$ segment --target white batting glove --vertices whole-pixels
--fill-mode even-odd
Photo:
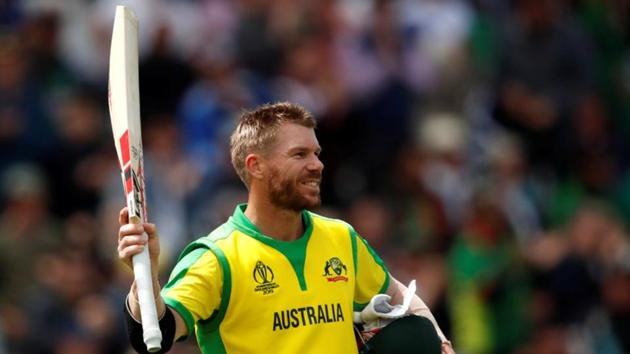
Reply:
[[[393,320],[407,315],[411,301],[416,291],[416,281],[412,279],[404,295],[402,304],[392,305],[388,302],[392,299],[388,294],[381,294],[375,295],[361,312],[355,312],[353,318],[355,323],[359,323],[363,324],[366,330],[382,327]]]

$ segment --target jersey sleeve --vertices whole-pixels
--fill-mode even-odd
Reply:
[[[389,271],[382,260],[367,242],[352,229],[351,230],[353,241],[353,247],[355,251],[355,273],[356,279],[355,283],[354,310],[359,311],[363,309],[375,295],[386,292],[389,285],[390,278]]]
[[[223,284],[222,269],[215,254],[207,248],[203,247],[194,249],[182,256],[173,270],[167,283],[162,290],[161,294],[166,304],[177,312],[185,321],[189,335],[194,333],[194,325],[197,321],[210,318],[213,313],[218,310],[221,302],[221,293]]]

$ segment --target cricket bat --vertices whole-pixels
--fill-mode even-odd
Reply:
[[[121,170],[122,181],[131,223],[142,223],[147,220],[143,168],[143,154],[141,134],[139,91],[138,78],[138,22],[136,17],[130,9],[124,6],[117,6],[115,16],[111,44],[109,71],[109,106],[111,122],[115,145]],[[151,274],[151,264],[148,249],[146,246],[142,252],[134,256],[132,260],[140,307],[143,330],[143,338],[149,352],[155,352],[161,349],[162,334],[159,328]]]

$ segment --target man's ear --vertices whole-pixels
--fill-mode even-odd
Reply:
[[[245,166],[252,179],[262,179],[264,175],[264,162],[261,156],[253,153],[246,156],[245,161]]]

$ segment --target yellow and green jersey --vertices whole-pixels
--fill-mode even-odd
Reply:
[[[315,353],[340,354],[357,353],[352,324],[353,311],[362,309],[374,295],[385,292],[389,283],[389,273],[381,260],[366,242],[346,223],[305,211],[302,215],[306,231],[299,239],[289,242],[280,241],[264,235],[244,216],[245,204],[238,206],[228,221],[209,235],[190,244],[183,252],[162,293],[165,303],[179,313],[186,323],[189,333],[195,331],[199,345],[203,353],[247,354],[252,353],[304,354]]]

